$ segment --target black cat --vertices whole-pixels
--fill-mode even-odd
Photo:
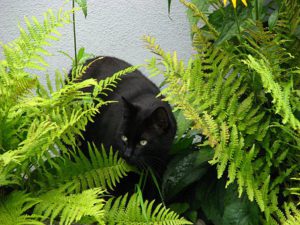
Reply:
[[[100,113],[94,119],[94,123],[89,122],[83,135],[85,139],[82,144],[82,148],[85,148],[87,142],[93,142],[99,147],[103,144],[106,148],[113,147],[113,149],[119,151],[120,155],[128,162],[140,166],[149,166],[157,172],[162,169],[165,165],[169,150],[176,132],[176,123],[170,105],[157,96],[160,92],[158,88],[138,70],[122,77],[122,80],[118,83],[116,88],[106,96],[101,96],[101,99],[117,101],[117,103],[112,103],[102,108]],[[82,79],[94,78],[98,80],[104,79],[119,71],[131,66],[131,65],[119,59],[111,57],[104,57],[98,60],[92,59],[88,60],[86,64],[94,61],[84,74]]]

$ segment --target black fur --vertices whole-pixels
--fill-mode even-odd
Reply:
[[[82,143],[82,148],[85,148],[87,142],[93,142],[99,147],[103,144],[107,149],[111,146],[120,153],[121,156],[130,163],[140,166],[149,166],[158,172],[165,165],[169,150],[176,132],[176,123],[171,108],[168,103],[163,101],[158,97],[159,91],[158,87],[156,86],[139,71],[125,75],[114,90],[113,92],[109,92],[107,96],[101,96],[103,99],[108,100],[118,101],[102,108],[100,113],[94,119],[94,123],[88,123],[84,135],[85,139]],[[86,71],[82,79],[94,78],[98,80],[104,79],[119,71],[131,66],[131,65],[119,59],[111,57],[105,57],[95,61]],[[91,59],[85,63],[90,63],[95,59]],[[125,141],[126,137],[129,140]]]

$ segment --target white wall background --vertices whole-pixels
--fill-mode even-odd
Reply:
[[[100,0],[87,0],[88,4],[88,17],[85,19],[81,11],[76,13],[77,27],[77,40],[78,48],[82,46],[86,48],[86,51],[98,55],[108,55],[118,57],[132,64],[140,64],[154,55],[145,48],[141,39],[144,34],[156,37],[157,41],[165,51],[177,51],[179,58],[186,59],[190,56],[192,52],[189,27],[185,12],[186,10],[184,6],[180,4],[178,0],[173,0],[172,5],[170,19],[167,12],[167,0],[112,0],[108,1]],[[35,16],[39,19],[42,19],[42,15],[48,8],[52,8],[54,11],[63,5],[64,0],[0,0],[0,41],[6,43],[19,36],[18,25],[18,21],[22,26],[24,16]],[[73,56],[73,46],[72,25],[69,25],[60,30],[63,35],[59,43],[55,43],[51,50],[53,56],[48,58],[50,75],[55,68],[69,70],[71,65],[71,60],[57,51],[62,50]],[[154,78],[155,83],[159,83],[160,78]],[[3,59],[2,51],[1,49],[0,59]],[[71,6],[71,2],[66,3]]]

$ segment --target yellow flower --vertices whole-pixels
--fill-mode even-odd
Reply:
[[[237,0],[231,0],[232,3],[234,8],[236,8],[237,2]],[[247,0],[241,0],[244,5],[247,6]],[[225,6],[227,2],[227,0],[223,0],[224,4]]]

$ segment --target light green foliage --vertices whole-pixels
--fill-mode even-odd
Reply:
[[[20,27],[21,37],[8,44],[2,46],[4,51],[5,60],[1,61],[0,68],[1,73],[0,80],[1,105],[0,114],[1,125],[0,126],[0,138],[1,164],[1,184],[18,183],[21,181],[16,179],[16,174],[24,173],[25,167],[29,165],[33,156],[39,159],[44,155],[51,145],[53,146],[54,141],[59,134],[55,133],[59,130],[64,131],[60,129],[58,124],[51,120],[51,116],[60,107],[57,103],[61,100],[58,98],[47,99],[32,95],[34,88],[42,86],[39,82],[36,75],[27,71],[31,68],[43,69],[44,62],[43,55],[48,55],[48,52],[42,47],[50,44],[47,39],[52,38],[53,33],[57,33],[56,28],[64,24],[69,22],[70,12],[64,12],[60,10],[56,17],[50,9],[45,15],[45,21],[43,25],[33,18],[33,24],[26,20],[28,28],[27,32]],[[72,126],[72,120],[69,121],[69,116],[64,115],[63,120],[66,129]],[[21,169],[16,169],[16,165],[21,163],[25,166]],[[56,102],[57,108],[54,107]],[[48,118],[42,120],[40,118]]]
[[[134,194],[129,199],[127,193],[125,196],[121,196],[117,198],[112,198],[108,200],[105,206],[105,210],[110,213],[105,214],[106,220],[108,225],[119,224],[119,225],[123,224],[137,225],[149,224],[154,225],[172,225],[189,224],[193,224],[182,218],[181,218],[175,213],[166,208],[161,204],[155,206],[153,201],[149,202],[146,200],[144,202],[139,194]]]
[[[41,215],[45,218],[50,218],[50,224],[53,224],[55,218],[59,215],[61,215],[60,224],[69,225],[80,220],[83,216],[91,216],[100,224],[104,224],[103,220],[104,214],[104,210],[103,210],[105,202],[103,198],[98,197],[103,194],[103,190],[101,188],[97,188],[86,190],[81,193],[74,194],[70,194],[66,190],[73,184],[68,184],[61,187],[47,192],[39,197],[40,202],[36,205],[34,209],[34,214]]]
[[[291,204],[286,204],[285,206],[285,210],[287,217],[286,221],[282,224],[285,225],[296,225],[300,223],[300,213],[296,206],[290,203]]]
[[[260,76],[262,80],[263,86],[266,92],[267,93],[271,93],[273,99],[272,103],[275,104],[276,113],[280,114],[283,118],[282,123],[284,124],[288,123],[295,129],[300,129],[300,123],[298,119],[294,115],[289,101],[291,85],[287,84],[281,87],[280,84],[275,81],[273,77],[277,75],[276,71],[272,70],[272,67],[268,66],[267,62],[262,59],[259,61],[250,55],[249,55],[247,60],[243,62],[248,65],[251,69],[255,70]]]
[[[85,17],[87,17],[87,1],[85,0],[75,0],[75,1],[79,6],[82,10]]]
[[[112,190],[128,172],[132,170],[131,168],[123,159],[119,158],[118,153],[114,153],[111,148],[108,155],[105,149],[98,150],[95,146],[89,146],[89,159],[79,150],[75,152],[70,152],[72,160],[68,156],[53,158],[48,168],[37,168],[34,172],[31,179],[29,179],[29,185],[33,185],[32,189],[35,189],[34,184],[38,184],[40,189],[45,190],[55,188],[68,183],[70,188],[78,192],[91,188],[101,187]]]
[[[26,29],[20,27],[20,37],[8,44],[2,44],[5,59],[0,62],[0,204],[0,225],[29,224],[72,224],[76,222],[86,224],[94,223],[106,224],[105,217],[111,213],[105,209],[107,190],[113,189],[132,168],[112,150],[97,149],[92,143],[89,149],[89,156],[83,154],[77,145],[87,123],[93,120],[93,116],[100,111],[102,106],[112,103],[99,98],[100,94],[106,95],[116,87],[122,76],[135,70],[139,67],[133,66],[119,72],[104,80],[98,81],[91,79],[81,80],[83,73],[91,64],[86,65],[80,64],[72,72],[71,76],[55,71],[55,83],[51,82],[50,76],[46,73],[46,85],[42,84],[34,71],[38,70],[45,71],[48,65],[44,57],[51,55],[44,47],[52,45],[52,41],[57,41],[60,34],[57,29],[70,22],[70,16],[73,11],[65,11],[61,10],[56,14],[50,10],[45,14],[43,23],[38,22],[36,18],[25,19]],[[181,221],[175,213],[170,212],[166,213],[164,208],[157,208],[157,214],[150,219],[158,218],[163,224],[171,218],[175,221]],[[126,206],[133,208],[137,205],[133,202]],[[83,92],[87,88],[91,88],[92,92]],[[81,49],[82,58],[85,53]],[[119,211],[116,206],[115,210]]]
[[[14,192],[11,194],[7,196],[2,196],[1,194],[0,207],[0,214],[1,224],[4,225],[10,225],[14,224],[19,225],[28,224],[39,225],[43,225],[43,223],[42,223],[37,220],[38,216],[34,214],[32,215],[28,215],[24,214],[27,210],[38,203],[40,201],[36,198],[31,197],[30,195],[23,192],[17,191],[19,192]]]
[[[145,37],[148,49],[160,56],[160,60],[152,59],[147,65],[153,75],[160,73],[164,75],[167,86],[162,92],[166,100],[173,104],[176,110],[182,110],[185,117],[193,123],[191,129],[204,137],[201,146],[208,145],[214,149],[214,155],[210,163],[216,166],[218,179],[227,175],[226,187],[236,182],[238,186],[237,191],[240,197],[245,192],[250,201],[255,201],[265,216],[264,224],[277,224],[277,221],[285,221],[285,217],[278,202],[278,196],[285,196],[286,201],[290,201],[287,190],[282,190],[283,186],[293,185],[290,179],[294,173],[295,177],[300,169],[298,149],[300,145],[299,139],[300,135],[299,108],[299,64],[295,65],[296,61],[289,48],[289,36],[281,33],[283,25],[286,34],[291,34],[290,26],[285,26],[289,21],[284,11],[291,5],[296,4],[295,1],[284,1],[281,6],[277,22],[271,31],[264,28],[260,22],[247,17],[246,26],[239,32],[236,40],[231,36],[222,36],[221,27],[216,26],[218,17],[209,19],[194,3],[182,1],[192,11],[194,15],[206,25],[200,29],[196,25],[192,26],[193,38],[193,44],[197,53],[188,61],[187,65],[177,58],[177,53],[166,53],[155,42],[155,38]],[[219,17],[224,12],[220,8]]]
[[[289,188],[289,190],[291,193],[292,194],[296,196],[299,196],[300,194],[299,195],[300,189],[300,187],[298,186],[293,187]],[[300,180],[299,175],[298,173],[298,177],[293,177],[292,179],[298,183],[299,183]]]

